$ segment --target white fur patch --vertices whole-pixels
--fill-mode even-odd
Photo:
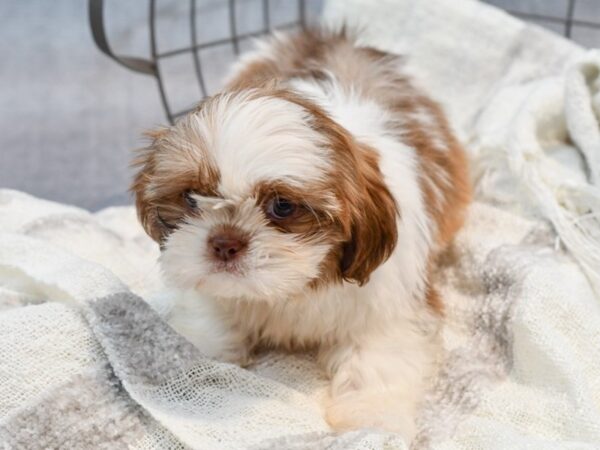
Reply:
[[[309,113],[296,104],[275,97],[263,97],[253,98],[250,92],[243,94],[226,94],[197,113],[197,128],[211,154],[220,173],[220,184],[218,190],[225,198],[242,198],[250,193],[258,182],[273,180],[281,180],[290,185],[304,186],[308,183],[320,180],[325,176],[330,166],[329,154],[322,136],[308,126]]]

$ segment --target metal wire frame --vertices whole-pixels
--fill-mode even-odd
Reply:
[[[584,27],[594,29],[600,29],[600,23],[584,20],[576,19],[574,16],[576,4],[578,0],[568,0],[564,17],[522,12],[508,9],[507,12],[517,17],[527,20],[540,21],[549,23],[558,24],[563,26],[563,35],[571,40],[574,26]]]
[[[240,54],[240,40],[267,34],[274,29],[282,29],[306,26],[307,18],[305,0],[296,0],[298,11],[296,19],[290,22],[272,27],[271,21],[269,0],[262,0],[263,26],[261,30],[248,33],[238,33],[236,14],[236,0],[228,0],[228,12],[230,37],[202,43],[198,42],[197,33],[198,29],[196,0],[189,0],[190,32],[190,46],[182,47],[167,51],[159,52],[157,42],[157,9],[156,0],[149,0],[149,21],[150,59],[146,59],[120,55],[113,52],[108,42],[104,21],[104,0],[88,0],[90,25],[95,43],[101,51],[109,57],[130,70],[152,76],[156,79],[161,101],[168,120],[172,125],[176,118],[187,113],[194,108],[177,111],[173,110],[166,93],[164,76],[159,65],[160,60],[183,54],[191,54],[197,81],[203,98],[209,94],[206,87],[201,59],[198,53],[200,50],[227,44],[231,44],[236,56]]]
[[[189,0],[190,22],[190,46],[162,52],[157,51],[157,15],[156,0],[149,0],[149,31],[151,56],[149,60],[133,57],[117,55],[112,50],[107,40],[104,23],[104,0],[89,0],[89,18],[94,40],[99,49],[118,63],[133,71],[153,76],[157,81],[161,101],[169,122],[173,123],[176,118],[188,112],[190,110],[174,111],[171,107],[165,89],[164,78],[159,65],[159,60],[187,53],[191,53],[196,76],[202,96],[208,95],[199,51],[205,49],[230,43],[236,55],[240,54],[240,41],[247,38],[254,37],[269,33],[272,29],[269,0],[261,0],[263,23],[263,29],[255,32],[239,34],[236,17],[236,0],[228,0],[228,12],[230,37],[199,44],[197,39],[198,23],[196,0]],[[574,14],[577,0],[568,0],[567,7],[564,17],[552,16],[508,10],[511,14],[526,20],[542,21],[564,25],[564,36],[571,38],[574,26],[600,29],[600,23],[583,20],[575,19]],[[296,0],[298,7],[297,20],[274,27],[280,29],[289,28],[297,26],[305,27],[307,22],[306,5],[306,0]]]

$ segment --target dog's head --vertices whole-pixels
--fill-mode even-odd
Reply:
[[[391,254],[397,239],[397,205],[382,179],[376,152],[360,143],[312,102],[290,91],[263,89],[221,94],[208,99],[174,126],[150,132],[151,144],[140,152],[135,164],[139,169],[132,186],[140,219],[147,232],[162,248],[161,265],[168,281],[182,288],[194,288],[215,297],[254,299],[272,301],[291,297],[308,290],[343,281],[365,283],[371,273]]]

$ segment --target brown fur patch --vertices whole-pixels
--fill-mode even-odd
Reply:
[[[436,289],[432,287],[430,287],[427,292],[426,297],[427,303],[432,311],[439,315],[444,315],[444,304],[439,295]]]
[[[145,230],[155,241],[162,243],[186,214],[192,213],[183,196],[185,192],[190,191],[205,195],[215,195],[220,175],[217,168],[212,165],[204,150],[201,142],[192,142],[182,137],[183,130],[174,127],[147,132],[147,136],[151,138],[150,145],[139,150],[133,164],[137,171],[130,189],[134,193],[138,216]]]
[[[468,165],[465,154],[461,146],[450,130],[449,126],[440,108],[436,103],[421,95],[415,96],[397,105],[398,111],[404,113],[406,127],[404,134],[406,141],[417,150],[420,157],[422,188],[425,195],[425,203],[429,214],[436,225],[436,240],[440,248],[446,246],[452,239],[464,221],[464,215],[471,198],[471,192],[468,173]],[[414,113],[417,109],[428,115],[435,124],[435,130],[429,130],[407,113]],[[447,149],[439,149],[432,136],[433,131],[442,139]]]
[[[226,87],[227,90],[239,90],[272,86],[283,80],[299,76],[313,76],[321,73],[321,63],[332,48],[333,43],[346,43],[346,31],[335,33],[317,29],[312,29],[300,33],[284,35],[281,39],[274,36],[270,39],[272,44],[272,56],[258,58],[246,64],[229,82]]]

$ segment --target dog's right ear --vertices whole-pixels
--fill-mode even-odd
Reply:
[[[171,231],[168,225],[162,221],[158,212],[158,200],[156,192],[152,185],[156,175],[156,165],[158,154],[162,145],[161,141],[164,140],[169,131],[167,127],[162,127],[153,130],[145,131],[144,136],[150,140],[149,145],[135,151],[136,154],[131,166],[136,170],[133,182],[130,187],[130,191],[134,194],[137,213],[139,219],[147,234],[160,244]]]
[[[356,282],[360,286],[365,284],[374,270],[387,260],[394,250],[398,239],[397,222],[400,218],[399,208],[393,196],[386,185],[379,167],[378,157],[375,151],[364,145],[350,144],[348,154],[352,154],[356,158],[352,170],[354,178],[351,182],[354,192],[349,186],[345,191],[352,194],[346,197],[345,202],[351,221],[351,237],[344,245],[341,263],[342,276],[347,281]]]

